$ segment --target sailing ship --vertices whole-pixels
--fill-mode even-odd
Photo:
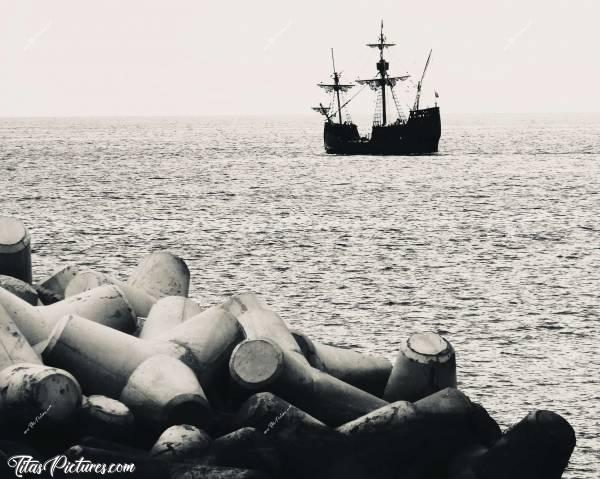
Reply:
[[[358,94],[346,101],[345,96],[355,84],[341,82],[341,75],[336,69],[332,48],[333,83],[317,83],[328,93],[333,93],[330,106],[320,104],[312,109],[325,116],[324,133],[325,152],[333,154],[372,154],[379,155],[430,154],[438,151],[438,145],[441,133],[441,124],[439,108],[436,103],[434,107],[420,109],[420,99],[422,86],[431,56],[430,50],[420,81],[416,84],[416,97],[412,108],[407,112],[401,107],[394,88],[398,83],[406,81],[411,75],[389,76],[389,63],[384,57],[384,50],[396,44],[388,43],[384,34],[382,21],[378,41],[366,45],[379,50],[379,60],[376,65],[377,71],[375,78],[355,80],[359,85],[368,86],[377,94],[375,112],[371,135],[363,137],[359,134],[357,125],[353,123],[348,113],[347,106]],[[393,121],[389,121],[388,103],[390,94],[396,108],[397,118]]]

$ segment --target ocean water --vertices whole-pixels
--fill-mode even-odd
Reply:
[[[459,388],[484,405],[504,428],[536,408],[557,411],[575,427],[578,442],[565,478],[596,478],[600,473],[600,115],[443,115],[443,130],[439,154],[425,157],[344,157],[323,154],[320,124],[318,117],[288,117],[0,119],[1,214],[21,217],[32,232],[34,279],[40,279],[69,262],[126,277],[142,256],[153,249],[167,249],[184,257],[192,272],[192,295],[205,305],[220,302],[232,293],[254,289],[292,326],[317,340],[394,357],[400,342],[413,332],[432,330],[447,336],[457,351]]]

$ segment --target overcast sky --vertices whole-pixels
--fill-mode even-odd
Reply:
[[[600,111],[600,4],[597,0],[443,1],[304,0],[291,2],[284,0],[216,1],[82,0],[0,0],[0,116],[281,114],[310,113],[309,107],[325,99],[314,83],[327,80],[331,70],[329,47],[335,47],[337,65],[347,81],[374,75],[377,52],[363,45],[375,41],[382,17],[388,38],[399,45],[389,51],[390,73],[419,75],[429,50],[433,48],[432,62],[424,85],[426,101],[430,101],[434,87],[439,93],[443,112],[495,112]],[[366,90],[355,103],[358,110],[372,109],[372,98]]]

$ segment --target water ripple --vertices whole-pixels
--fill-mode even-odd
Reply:
[[[65,263],[77,263],[125,277],[142,255],[156,248],[166,248],[185,258],[193,274],[192,294],[207,306],[242,290],[255,289],[292,325],[318,340],[394,357],[401,341],[414,331],[439,330],[452,341],[458,353],[460,387],[490,410],[504,428],[521,418],[532,408],[549,408],[563,414],[575,427],[579,443],[565,478],[594,477],[600,472],[599,308],[600,258],[598,213],[600,205],[600,117],[456,117],[445,120],[440,154],[428,157],[334,157],[322,153],[320,123],[311,118],[20,119],[0,120],[3,213],[23,217],[33,234],[35,276],[39,279]]]

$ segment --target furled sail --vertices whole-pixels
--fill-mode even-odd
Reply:
[[[385,43],[382,41],[378,42],[380,43],[374,43],[366,44],[366,46],[373,48],[377,48],[381,49],[383,48],[387,48],[397,45],[393,43]]]
[[[322,88],[328,93],[334,92],[335,91],[346,92],[356,85],[350,84],[328,84],[318,83],[317,85]]]
[[[320,106],[314,106],[316,107],[311,107],[314,111],[327,115],[327,114],[331,109],[330,107]]]
[[[363,85],[368,85],[372,90],[377,91],[381,86],[384,80],[386,86],[394,87],[398,81],[404,81],[410,77],[410,75],[402,75],[404,76],[390,77],[385,77],[385,80],[380,79],[382,78],[364,79],[357,79],[356,83]]]

